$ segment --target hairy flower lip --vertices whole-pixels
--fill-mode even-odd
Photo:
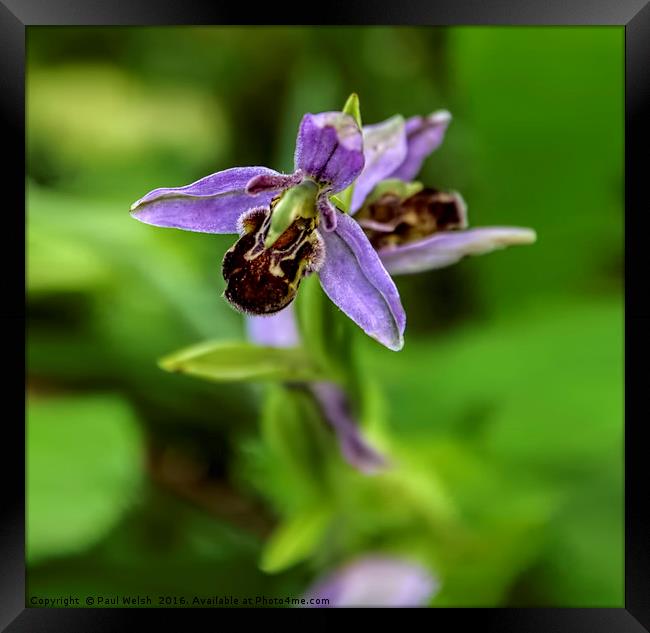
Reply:
[[[265,239],[270,227],[270,212],[264,207],[252,210],[240,219],[242,234],[235,244],[223,255],[222,274],[227,283],[223,296],[238,310],[247,314],[273,314],[283,309],[293,300],[304,275],[319,268],[324,258],[322,240],[315,230],[315,218],[297,217],[278,238],[272,247],[265,246]]]
[[[379,251],[393,245],[401,245],[414,242],[439,232],[461,230],[467,228],[467,211],[465,203],[459,193],[442,191],[432,188],[422,188],[413,194],[404,196],[389,192],[384,193],[378,197],[373,196],[372,201],[364,205],[355,217],[373,245]]]

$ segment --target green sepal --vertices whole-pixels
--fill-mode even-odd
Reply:
[[[360,109],[360,102],[357,93],[351,93],[346,102],[343,108],[342,112],[349,115],[353,117],[361,130],[362,125]]]

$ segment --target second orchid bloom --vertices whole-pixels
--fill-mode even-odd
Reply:
[[[411,273],[451,265],[466,255],[481,254],[513,244],[527,244],[535,241],[535,231],[515,227],[467,229],[467,207],[458,193],[440,191],[413,181],[426,157],[440,145],[451,117],[445,110],[428,116],[405,119],[399,116],[360,129],[352,115],[337,111],[303,115],[297,136],[294,173],[286,175],[265,167],[239,167],[218,172],[184,187],[154,189],[131,206],[133,217],[147,224],[206,233],[239,233],[239,239],[224,255],[222,270],[227,284],[224,295],[234,307],[250,315],[270,315],[283,309],[293,301],[304,276],[317,272],[324,292],[345,314],[371,336],[391,350],[402,349],[406,318],[392,274]],[[352,186],[350,207],[344,211],[341,191]]]

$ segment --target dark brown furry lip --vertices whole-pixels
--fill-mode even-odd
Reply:
[[[395,194],[386,193],[374,202],[361,209],[356,217],[373,246],[377,249],[388,246],[396,246],[421,239],[439,231],[446,231],[465,228],[466,222],[461,204],[456,196],[433,188],[426,188],[405,199]]]
[[[243,236],[225,253],[222,266],[222,272],[227,285],[223,295],[237,310],[254,315],[267,315],[280,311],[294,299],[302,278],[307,274],[317,269],[323,258],[322,240],[316,231],[316,219],[299,217],[285,230],[271,248],[264,248],[264,240],[269,228],[271,213],[268,209],[256,209],[242,219]]]

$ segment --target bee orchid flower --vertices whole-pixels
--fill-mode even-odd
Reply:
[[[402,349],[406,318],[397,289],[360,224],[332,204],[330,197],[353,183],[364,167],[363,135],[353,117],[340,111],[304,115],[298,131],[295,154],[295,171],[291,174],[282,174],[266,167],[240,167],[218,172],[183,187],[154,189],[131,206],[132,216],[147,224],[205,233],[240,233],[239,239],[225,254],[222,266],[223,275],[227,283],[224,296],[237,309],[252,316],[277,313],[291,303],[304,276],[317,271],[324,293],[369,335],[392,350]]]
[[[451,118],[449,111],[441,110],[426,116],[415,116],[405,120],[400,116],[394,116],[381,123],[363,127],[363,140],[365,166],[355,184],[350,211],[376,250],[385,268],[392,274],[414,273],[444,267],[455,263],[465,256],[482,254],[512,245],[533,243],[536,239],[535,231],[527,228],[503,227],[468,228],[467,206],[459,193],[442,191],[413,181],[426,158],[441,145]]]
[[[225,254],[221,270],[227,283],[224,296],[235,308],[250,315],[272,315],[287,307],[293,300],[303,277],[316,271],[325,294],[366,333],[393,351],[403,348],[406,317],[391,274],[413,273],[448,266],[468,255],[476,255],[517,244],[529,244],[537,240],[533,229],[514,227],[468,228],[466,204],[458,192],[445,192],[413,181],[426,158],[441,145],[452,115],[443,110],[427,116],[416,116],[405,120],[399,115],[361,130],[353,117],[340,111],[304,115],[297,136],[294,173],[282,174],[266,167],[240,167],[218,172],[184,187],[154,189],[131,206],[133,217],[147,224],[206,233],[240,233],[240,238]],[[333,196],[353,185],[349,214],[343,212],[331,202]]]

